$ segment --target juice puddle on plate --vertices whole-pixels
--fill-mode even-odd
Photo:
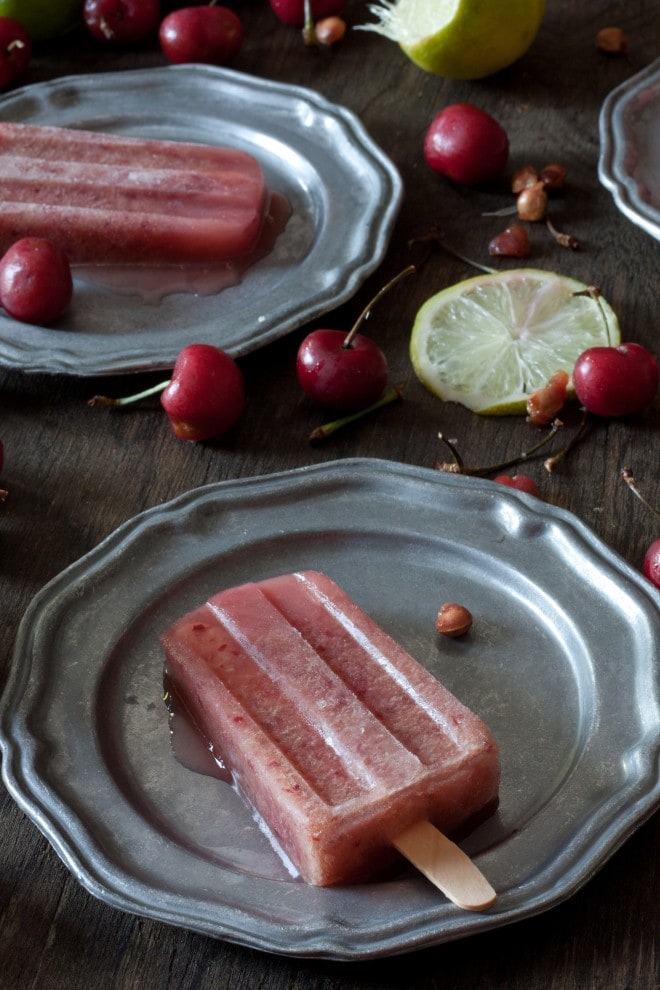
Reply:
[[[214,295],[241,282],[247,270],[257,262],[271,253],[277,239],[284,230],[291,215],[291,209],[286,199],[280,193],[272,193],[260,239],[252,251],[237,260],[220,262],[216,265],[183,265],[143,266],[134,264],[118,265],[76,265],[73,270],[76,277],[84,281],[119,294],[140,296],[144,302],[158,304],[165,296],[177,293],[186,293],[204,296]]]

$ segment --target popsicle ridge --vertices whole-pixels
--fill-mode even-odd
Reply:
[[[39,162],[10,155],[3,156],[0,177],[0,198],[3,202],[52,204],[67,207],[107,208],[109,186],[113,187],[112,210],[117,211],[148,212],[205,217],[210,207],[232,210],[238,215],[245,206],[253,205],[254,181],[234,166],[231,171],[217,172],[197,170],[182,164],[180,168],[153,167],[149,169],[103,164],[85,164],[85,184],[77,180],[68,162]],[[176,197],[171,194],[176,183]]]
[[[313,771],[313,790],[319,799],[331,806],[350,800],[360,794],[361,787],[314,726],[301,715],[299,708],[269,677],[256,661],[252,651],[233,637],[231,628],[220,621],[215,609],[207,603],[178,625],[166,642],[171,666],[175,659],[195,669],[195,711],[191,713],[205,736],[209,737],[208,724],[218,706],[232,703],[232,721],[227,724],[217,748],[227,762],[233,749],[233,728],[244,738],[248,722],[253,734],[261,739],[262,754],[268,751],[268,772],[273,773],[278,767],[286,778],[284,787],[300,791],[299,779]],[[185,707],[192,708],[189,697]],[[231,761],[232,769],[236,772],[235,762]]]
[[[415,661],[340,589],[322,574],[308,571],[286,575],[262,582],[264,593],[314,647],[323,659],[372,710],[398,739],[427,766],[441,758],[446,761],[456,754],[465,734],[462,726],[467,710],[430,674]],[[326,637],[323,616],[327,612],[335,621]],[[301,590],[300,598],[289,594],[294,581]],[[336,597],[331,601],[328,591]]]
[[[298,717],[313,728],[323,740],[340,758],[364,791],[402,786],[422,769],[419,759],[405,748],[364,703],[322,659],[307,639],[275,608],[257,585],[247,585],[221,593],[210,600],[209,604],[226,629],[235,637],[249,657],[264,670],[299,713]]]
[[[217,171],[219,167],[236,166],[239,162],[253,169],[255,160],[248,152],[213,145],[174,140],[165,140],[108,133],[85,129],[25,124],[12,122],[0,122],[0,153],[3,157],[9,153],[29,159],[66,162],[96,163],[100,160],[110,165],[126,165],[127,161],[135,167],[165,167]]]

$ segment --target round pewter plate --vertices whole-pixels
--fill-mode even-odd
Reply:
[[[601,151],[599,162],[599,176],[603,185],[611,191],[617,206],[630,220],[660,241],[660,58],[612,91],[603,103],[599,119]]]
[[[177,292],[155,300],[105,289],[76,277],[74,303],[52,329],[23,324],[18,335],[15,322],[0,314],[0,364],[17,369],[85,376],[171,368],[181,348],[193,342],[212,343],[237,356],[250,352],[348,300],[382,260],[401,201],[402,185],[398,172],[350,111],[332,104],[313,91],[210,66],[179,66],[59,78],[13,91],[0,99],[1,120],[79,128],[131,136],[224,145],[250,152],[261,163],[269,190],[286,198],[292,213],[272,252],[247,270],[241,282],[211,296]]]
[[[350,459],[278,474],[205,486],[135,517],[54,580],[35,597],[21,624],[0,717],[4,781],[13,796],[88,891],[113,907],[256,948],[297,956],[361,959],[409,951],[511,923],[556,905],[576,891],[660,804],[657,768],[660,749],[660,595],[569,513],[495,483],[382,461]],[[229,784],[187,769],[172,754],[163,695],[163,660],[158,636],[173,620],[223,587],[301,568],[321,568],[491,727],[501,747],[502,779],[499,810],[463,843],[498,892],[497,903],[483,914],[461,911],[411,868],[386,881],[329,889],[312,888],[290,874]],[[460,641],[437,637],[433,625],[439,604],[447,599],[463,602],[476,618],[471,632]]]

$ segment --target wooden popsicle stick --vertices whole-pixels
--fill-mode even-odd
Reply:
[[[393,844],[405,857],[453,902],[463,909],[475,911],[483,910],[493,904],[497,896],[493,888],[472,860],[455,844],[429,822],[423,821],[410,827],[396,837]]]

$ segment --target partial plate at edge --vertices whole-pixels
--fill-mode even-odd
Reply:
[[[644,578],[609,550],[570,513],[490,482],[382,461],[348,459],[274,475],[225,482],[192,491],[129,521],[37,594],[21,625],[0,715],[3,778],[11,793],[87,890],[111,906],[253,947],[290,955],[358,959],[411,951],[519,920],[554,906],[575,892],[658,806],[660,596]],[[222,587],[260,576],[309,567],[323,569],[490,725],[501,746],[503,771],[500,810],[462,844],[498,892],[496,905],[481,915],[459,910],[412,870],[380,883],[324,890],[291,879],[231,787],[183,768],[172,756],[162,695],[163,659],[157,636],[171,620]],[[476,616],[472,632],[462,641],[438,641],[433,628],[438,605],[444,600],[461,600]]]

